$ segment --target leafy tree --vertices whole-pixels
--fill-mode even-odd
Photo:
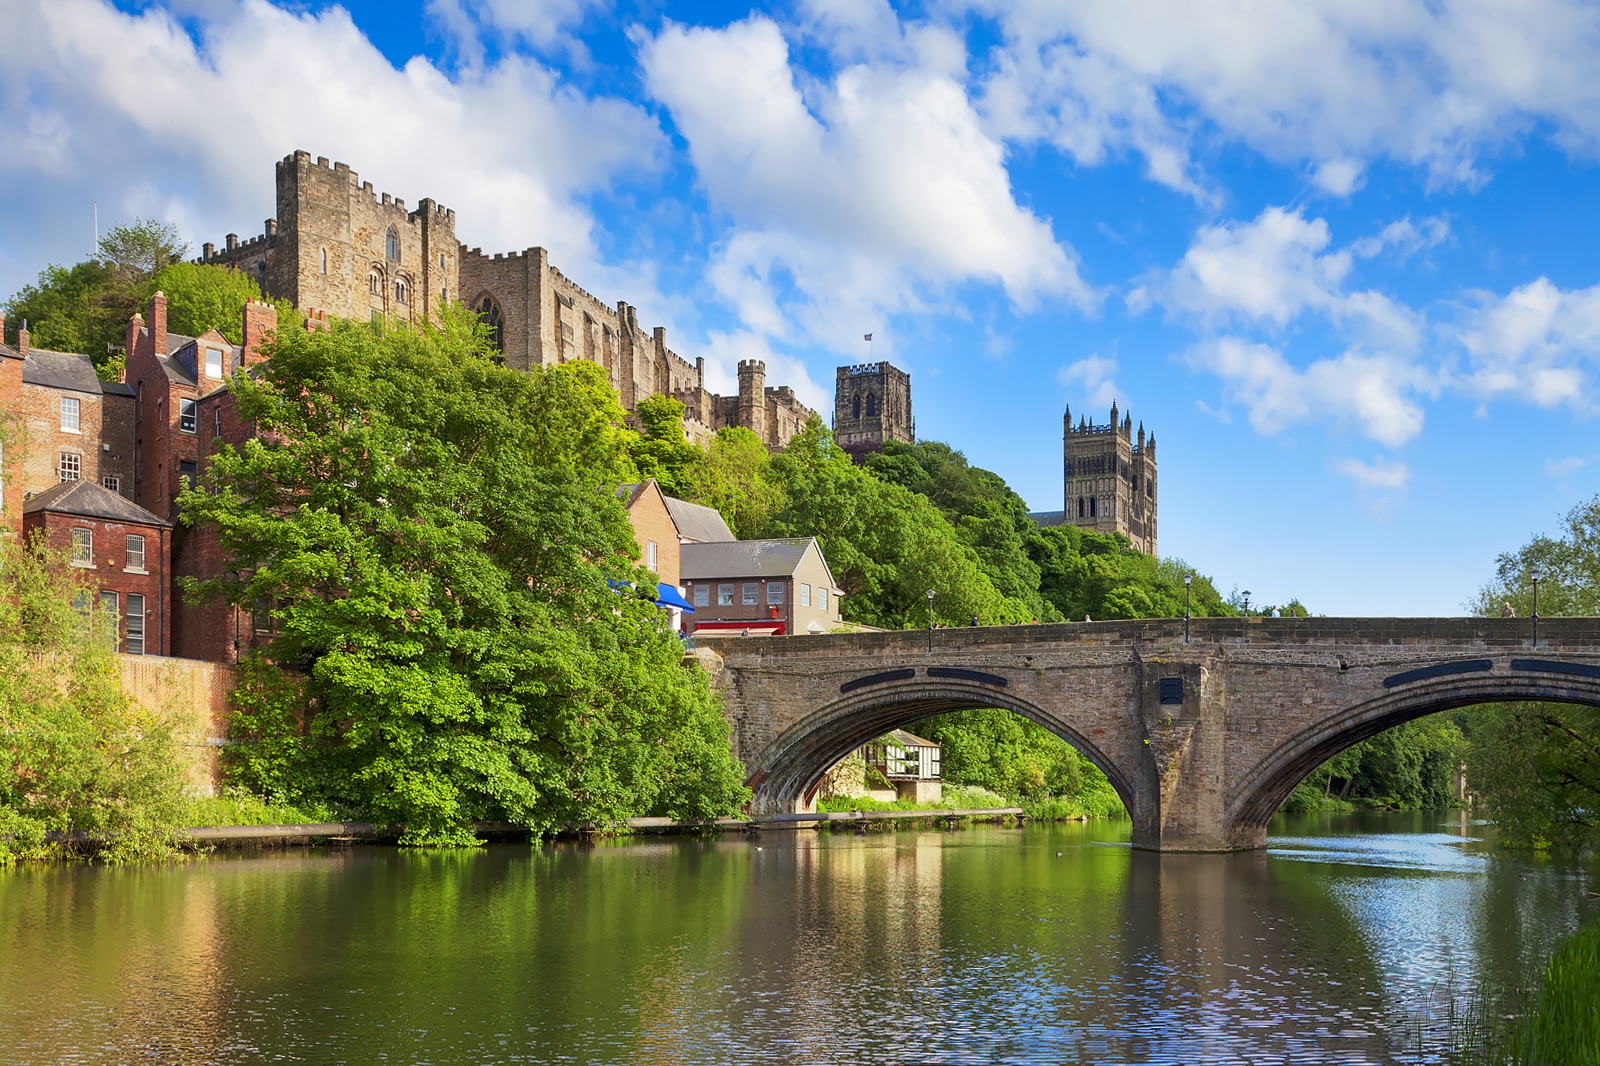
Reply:
[[[1069,744],[1042,727],[1005,709],[981,708],[937,716],[917,724],[916,731],[942,744],[941,766],[944,779],[950,783],[981,786],[1013,800],[1033,800],[1080,795],[1096,780],[1105,780],[1098,768]]]
[[[108,267],[114,279],[121,284],[140,284],[155,275],[169,264],[181,261],[188,252],[188,244],[182,241],[174,224],[136,218],[133,223],[113,225],[98,241],[98,260]]]
[[[189,336],[198,336],[214,328],[233,344],[242,344],[242,309],[246,301],[263,299],[260,288],[251,276],[217,266],[176,261],[164,267],[154,275],[149,287],[163,292],[168,299],[168,323],[170,331]],[[295,310],[289,301],[274,300],[281,322],[288,325]]]
[[[122,693],[114,646],[115,618],[89,609],[94,591],[64,555],[35,542],[25,546],[0,537],[0,865],[61,852],[70,846],[47,844],[45,833],[78,830],[94,833],[99,856],[113,860],[160,857],[174,851],[182,809],[182,777],[170,722],[140,707]]]
[[[241,414],[259,424],[261,436],[215,455],[202,484],[179,497],[186,523],[215,523],[223,548],[244,570],[193,591],[270,608],[277,631],[265,659],[252,665],[235,724],[246,744],[233,768],[240,782],[266,794],[400,824],[409,843],[467,842],[475,821],[501,819],[545,833],[564,823],[608,823],[640,813],[709,818],[746,799],[719,706],[704,671],[682,665],[682,648],[657,607],[612,584],[645,579],[613,476],[626,465],[613,399],[599,400],[585,371],[503,369],[486,352],[475,317],[459,310],[441,326],[376,332],[355,322],[312,333],[285,331],[257,378],[233,378]]]
[[[681,402],[669,396],[655,394],[640,401],[635,411],[643,431],[632,437],[629,450],[641,478],[655,478],[663,491],[669,495],[683,497],[695,472],[705,459],[705,453],[697,446],[687,441],[683,425],[685,409]]]
[[[771,455],[755,432],[743,427],[724,427],[713,438],[703,461],[688,470],[683,487],[685,499],[718,509],[736,536],[741,539],[754,539],[773,515],[784,506],[786,499],[781,486],[772,478]]]

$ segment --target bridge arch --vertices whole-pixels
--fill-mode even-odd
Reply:
[[[889,732],[937,714],[980,708],[1003,709],[1031,720],[1073,746],[1105,773],[1129,813],[1135,812],[1135,788],[1129,775],[1106,751],[1052,713],[1009,692],[957,679],[921,679],[876,687],[846,694],[808,713],[764,746],[751,763],[752,810],[758,814],[788,813],[812,809],[816,790],[824,774],[847,754]]]
[[[1600,706],[1600,677],[1533,672],[1493,673],[1447,677],[1399,686],[1390,692],[1347,708],[1294,735],[1238,777],[1228,792],[1227,809],[1230,833],[1240,845],[1259,846],[1264,842],[1267,823],[1294,788],[1331,757],[1388,729],[1431,714],[1477,704],[1516,702],[1548,702]]]

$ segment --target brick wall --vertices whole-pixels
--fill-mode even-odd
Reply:
[[[134,488],[134,398],[125,396],[83,392],[22,383],[17,401],[10,409],[21,415],[26,441],[19,450],[23,457],[21,479],[25,492],[40,492],[59,484],[62,453],[78,457],[81,478],[104,486],[106,477],[117,478],[117,492],[132,501]],[[61,399],[78,400],[79,431],[62,430]]]
[[[35,530],[42,532],[48,545],[57,551],[70,552],[72,548],[72,530],[79,528],[90,529],[93,537],[93,566],[82,568],[100,592],[116,592],[119,597],[119,650],[125,646],[125,597],[130,593],[145,596],[145,654],[170,655],[170,589],[167,560],[170,550],[170,530],[164,527],[111,521],[53,512],[37,512],[25,518],[25,532],[31,536]],[[129,534],[143,536],[145,563],[143,573],[126,567],[126,539]]]
[[[676,586],[680,585],[680,547],[677,528],[667,509],[658,486],[650,480],[639,492],[629,509],[629,515],[641,553],[641,562],[648,562],[648,542],[654,541],[657,546],[657,564],[654,570],[661,582]]]
[[[228,732],[229,713],[228,696],[237,682],[235,670],[226,665],[177,659],[122,655],[120,659],[122,690],[140,705],[157,713],[171,715],[177,720],[177,739],[185,764],[188,788],[199,795],[211,795],[221,782],[220,751]]]
[[[24,487],[22,461],[26,448],[22,418],[16,414],[20,406],[23,359],[0,351],[0,418],[7,420],[4,429],[8,439],[0,456],[0,529],[20,536]],[[0,328],[5,320],[0,315]]]

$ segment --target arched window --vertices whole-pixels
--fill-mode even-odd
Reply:
[[[861,399],[859,394],[853,397],[852,406],[852,418],[858,420],[861,416]]]
[[[369,273],[369,290],[371,295],[376,296],[382,296],[382,278],[376,271]]]
[[[399,233],[396,228],[392,225],[388,228],[386,240],[386,257],[392,261],[397,261],[401,258]]]
[[[878,413],[878,407],[876,395],[869,392],[866,404],[866,413],[867,417],[875,417]]]
[[[1097,499],[1092,496],[1089,500],[1089,517],[1097,517]]]
[[[490,329],[490,343],[496,351],[503,352],[504,336],[503,316],[498,304],[491,295],[485,294],[473,307],[481,321]]]
[[[409,297],[409,291],[407,283],[404,279],[397,279],[394,283],[393,290],[395,303],[402,306],[407,305]]]
[[[320,251],[320,272],[325,275],[328,271],[328,258],[327,251],[325,248]]]
[[[1082,519],[1085,515],[1085,504],[1084,500],[1081,496],[1077,502],[1078,517]]]

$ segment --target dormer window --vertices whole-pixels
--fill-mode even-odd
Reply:
[[[224,371],[224,365],[223,352],[220,348],[208,347],[206,351],[206,374],[208,378],[222,379]]]
[[[386,257],[392,261],[397,261],[401,258],[400,247],[400,239],[397,229],[391,225],[388,229],[386,239]]]

